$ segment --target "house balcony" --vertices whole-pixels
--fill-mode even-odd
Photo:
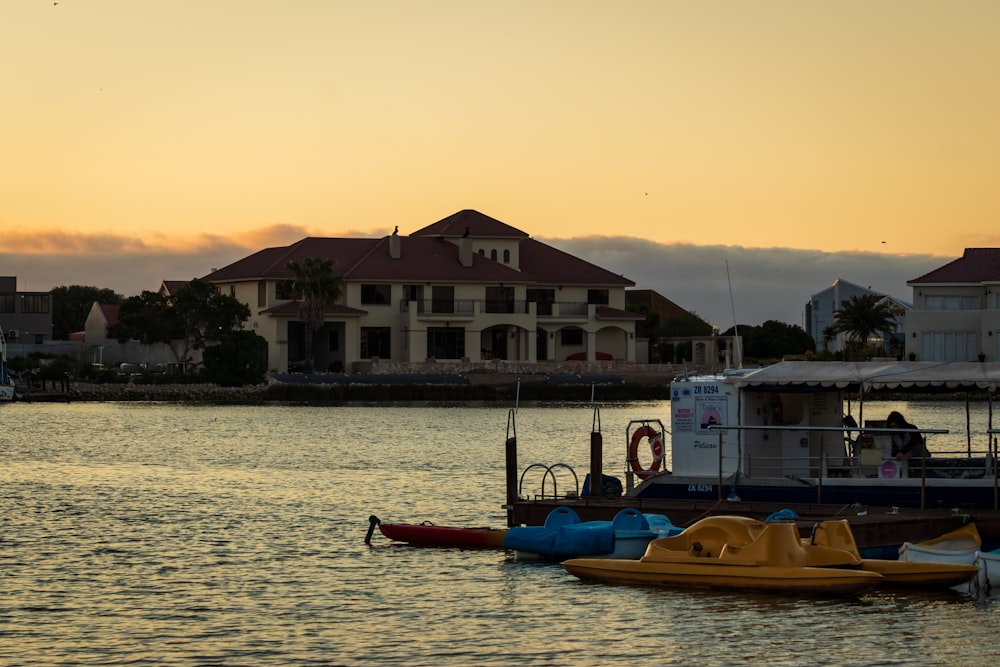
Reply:
[[[484,316],[512,316],[513,320],[526,319],[535,320],[531,302],[521,300],[513,301],[502,301],[471,299],[457,299],[455,300],[418,300],[410,301],[404,300],[400,302],[400,312],[415,314],[416,320],[425,322],[446,321],[452,322],[471,321]]]
[[[458,299],[454,300],[400,300],[400,312],[410,314],[416,321],[431,322],[456,322],[471,321],[485,317],[492,318],[500,317],[505,321],[523,326],[529,329],[534,329],[536,324],[545,323],[551,325],[584,324],[594,318],[594,306],[585,302],[555,302],[549,303],[519,300],[503,301],[472,299]]]
[[[540,323],[559,324],[580,324],[588,322],[592,317],[590,304],[586,302],[554,302],[550,303],[537,303],[537,318]]]

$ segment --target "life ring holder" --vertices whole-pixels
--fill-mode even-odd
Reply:
[[[631,469],[639,478],[644,480],[659,472],[664,458],[664,446],[662,433],[658,431],[647,423],[643,424],[633,432],[630,439],[626,459]],[[638,459],[638,448],[644,438],[648,438],[653,456],[653,460],[649,468],[644,468]]]

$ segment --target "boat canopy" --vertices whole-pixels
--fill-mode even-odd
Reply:
[[[908,361],[826,362],[786,361],[762,368],[754,372],[726,380],[741,388],[753,388],[764,391],[820,391],[828,389],[868,390],[877,389],[896,389],[927,392],[982,389],[994,390],[1000,387],[1000,362],[912,362]]]

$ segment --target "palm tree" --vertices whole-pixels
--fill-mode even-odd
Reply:
[[[326,307],[336,302],[342,295],[343,279],[334,273],[334,263],[331,258],[305,257],[302,262],[288,261],[287,267],[294,277],[285,283],[285,288],[299,300],[299,317],[304,326],[304,348],[306,371],[312,371],[314,362],[313,355],[313,334],[323,326]]]
[[[822,343],[825,350],[829,350],[830,345],[836,337],[838,333],[835,326],[831,325],[824,328],[822,334]]]
[[[873,294],[851,296],[849,300],[842,301],[841,308],[835,315],[835,322],[832,327],[836,333],[845,333],[849,341],[854,343],[855,347],[862,350],[868,345],[869,338],[874,334],[881,334],[884,341],[891,332],[895,330],[896,324],[895,319],[888,305],[883,301],[881,296]]]

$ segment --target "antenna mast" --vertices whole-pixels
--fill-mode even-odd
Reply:
[[[728,259],[725,259],[725,263],[727,276],[727,280],[729,288],[734,332],[734,349],[736,353],[736,362],[737,368],[743,368],[741,344],[735,312],[735,308],[731,280],[728,263]]]

